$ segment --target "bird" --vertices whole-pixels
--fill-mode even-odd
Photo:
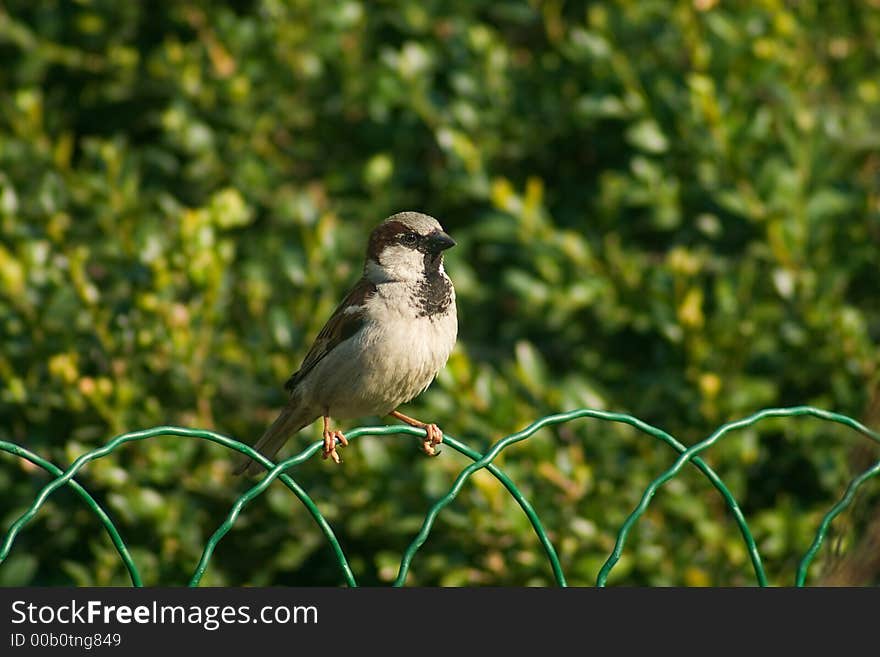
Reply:
[[[409,425],[426,430],[422,451],[433,457],[444,435],[435,423],[419,421],[400,412],[397,408],[423,393],[445,365],[457,339],[458,322],[454,287],[444,268],[444,252],[457,244],[433,216],[408,210],[391,215],[374,228],[369,237],[362,274],[323,326],[298,369],[284,384],[289,398],[277,417],[252,447],[271,459],[290,437],[319,418],[323,418],[323,458],[341,463],[337,448],[349,445],[342,430],[332,428],[332,421],[369,416],[391,416]],[[233,472],[257,474],[265,467],[243,454]]]

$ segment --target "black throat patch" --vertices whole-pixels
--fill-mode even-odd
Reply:
[[[448,278],[441,273],[439,268],[442,260],[442,254],[433,255],[425,252],[424,259],[424,277],[419,284],[416,299],[420,312],[419,317],[431,317],[435,315],[444,313],[452,302],[452,286]]]

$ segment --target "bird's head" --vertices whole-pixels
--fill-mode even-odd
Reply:
[[[365,266],[365,276],[376,283],[391,281],[419,280],[427,274],[442,270],[443,251],[457,244],[442,228],[436,219],[428,215],[416,212],[401,212],[389,217],[373,230],[369,241]]]

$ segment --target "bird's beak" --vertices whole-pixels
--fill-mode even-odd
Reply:
[[[427,245],[429,250],[433,253],[439,253],[456,245],[455,240],[442,230],[438,230],[429,235],[427,239]]]

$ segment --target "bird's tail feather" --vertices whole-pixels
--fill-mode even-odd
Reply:
[[[281,412],[260,438],[253,446],[254,449],[270,459],[274,456],[290,436],[314,420],[304,418],[295,406],[288,404]],[[241,454],[233,472],[237,475],[245,472],[251,476],[264,470],[264,466],[245,455]]]

